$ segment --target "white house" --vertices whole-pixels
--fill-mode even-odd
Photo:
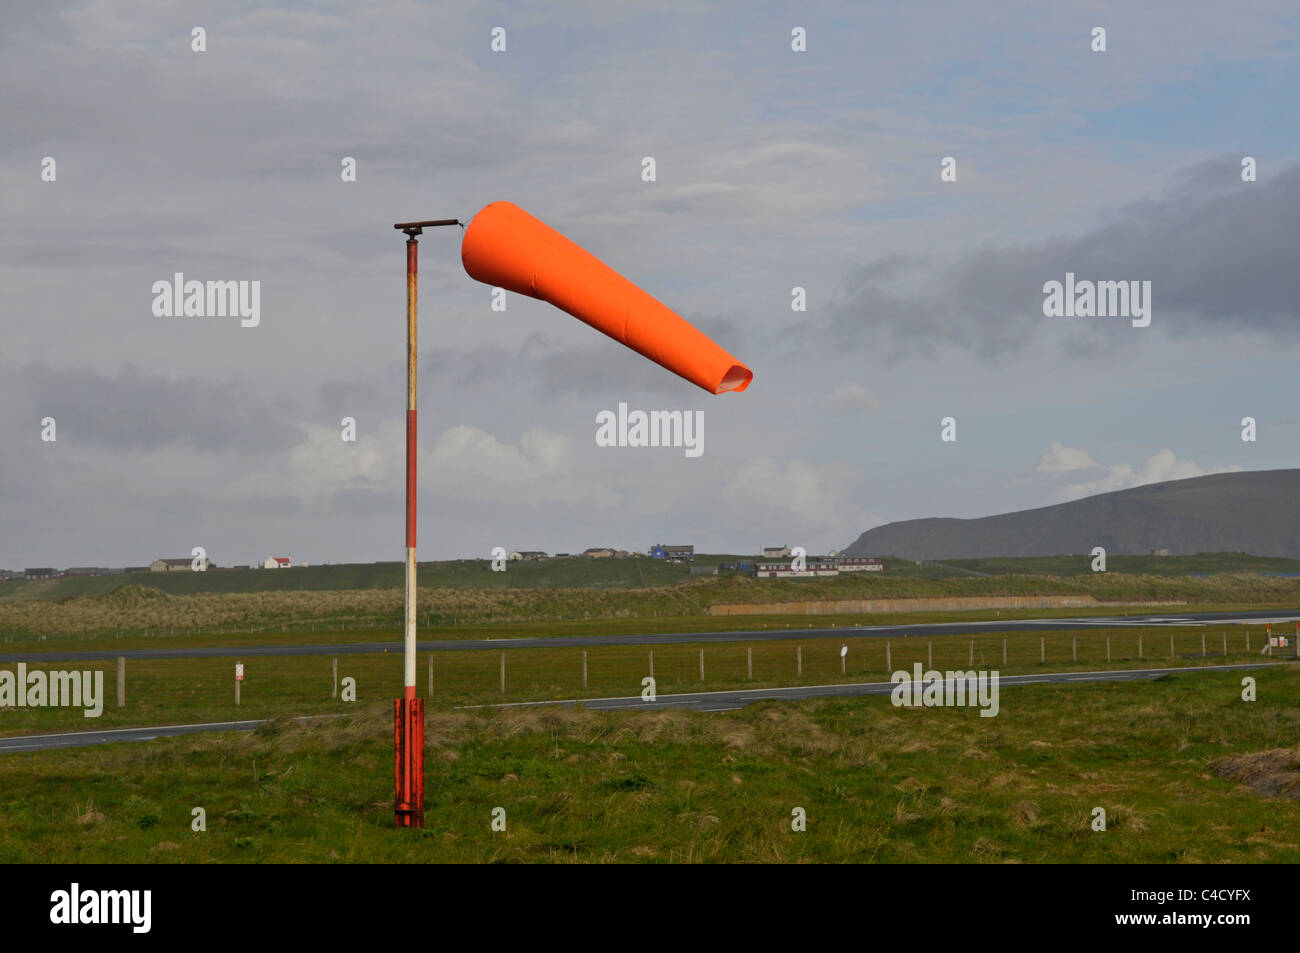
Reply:
[[[262,568],[268,569],[283,568],[289,568],[292,564],[291,557],[284,557],[268,556],[264,563]]]

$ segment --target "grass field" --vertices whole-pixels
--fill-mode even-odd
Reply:
[[[403,563],[397,562],[296,567],[285,570],[215,570],[207,572],[171,572],[39,580],[0,580],[0,603],[39,600],[56,602],[102,595],[126,586],[144,586],[170,595],[392,589],[403,586]],[[509,563],[505,573],[490,572],[488,560],[455,560],[419,563],[420,585],[431,588],[480,589],[592,588],[628,590],[669,587],[690,579],[689,566],[647,558],[621,560],[579,558]],[[935,580],[967,578],[970,572],[1004,576],[1091,576],[1091,555],[1066,556],[995,559],[957,559],[923,564],[884,556],[884,573],[867,575],[866,585],[888,585],[891,580]],[[1300,574],[1300,559],[1259,557],[1235,552],[1168,557],[1108,556],[1107,567],[1110,574],[1167,577],[1206,574]],[[761,556],[698,554],[694,565],[708,566]]]
[[[930,597],[1076,595],[1107,603],[1173,603],[1191,606],[1293,607],[1300,603],[1300,579],[1257,575],[1216,575],[1205,578],[1104,573],[1075,577],[1011,576],[930,579],[862,573],[812,580],[762,580],[741,576],[696,579],[670,586],[629,589],[531,587],[504,589],[422,587],[419,592],[419,620],[422,627],[507,625],[537,622],[704,617],[713,604]],[[226,628],[265,632],[312,626],[358,629],[400,625],[403,601],[402,589],[298,590],[171,595],[151,587],[132,584],[95,596],[56,601],[21,599],[0,602],[0,638],[61,637],[70,635],[115,636],[176,630],[192,633]]]
[[[998,718],[981,719],[973,709],[904,709],[883,698],[755,705],[735,713],[597,712],[564,709],[433,711],[427,715],[427,827],[396,831],[392,825],[392,709],[386,695],[348,718],[304,724],[273,723],[254,733],[189,737],[72,751],[37,752],[0,758],[0,862],[803,862],[907,862],[1300,863],[1300,801],[1265,797],[1259,790],[1297,791],[1300,668],[1280,666],[1257,673],[1259,701],[1242,702],[1239,674],[1201,672],[1148,683],[1007,688]],[[206,810],[207,832],[190,829],[195,807]],[[794,808],[806,811],[807,831],[791,830]],[[506,831],[491,830],[494,807],[505,811]],[[1104,833],[1090,827],[1097,807],[1107,812]]]
[[[524,701],[638,695],[652,662],[659,694],[769,686],[808,685],[887,680],[892,672],[918,663],[941,669],[996,669],[1005,674],[1261,661],[1262,630],[1249,635],[1242,629],[1149,628],[992,634],[974,636],[860,638],[640,646],[513,648],[505,641],[499,650],[435,652],[433,692],[428,693],[428,652],[418,656],[417,685],[433,707]],[[245,659],[246,675],[239,708],[233,701],[233,658],[127,661],[127,706],[116,707],[116,667],[114,662],[28,664],[28,670],[72,669],[104,672],[105,709],[98,718],[85,718],[80,708],[0,708],[0,734],[97,730],[138,725],[172,724],[347,712],[355,706],[332,697],[331,656],[258,656]],[[355,678],[358,705],[393,698],[401,692],[402,656],[395,653],[339,656],[339,678]],[[505,654],[506,690],[501,692],[500,665]],[[582,652],[587,653],[587,686],[582,683]],[[841,669],[840,645],[850,648]],[[704,680],[699,679],[701,650],[704,658]]]

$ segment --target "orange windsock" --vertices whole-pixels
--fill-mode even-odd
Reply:
[[[468,225],[462,243],[462,260],[468,275],[481,282],[544,300],[711,393],[745,390],[752,379],[752,372],[698,329],[576,244],[510,202],[498,201],[485,206]]]

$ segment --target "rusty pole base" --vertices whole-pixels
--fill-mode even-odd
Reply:
[[[423,828],[424,824],[424,738],[423,698],[413,697],[395,699],[395,826]]]

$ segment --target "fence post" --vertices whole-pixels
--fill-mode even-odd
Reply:
[[[797,647],[796,653],[797,667],[797,675],[801,677],[802,673],[802,648],[801,645]]]
[[[1170,638],[1170,659],[1172,660],[1176,657],[1175,644],[1174,634],[1171,631]]]
[[[1139,634],[1138,641],[1138,657],[1140,661],[1143,657],[1143,651],[1142,647],[1143,643],[1143,639],[1141,634]]]
[[[125,657],[118,657],[117,662],[117,706],[122,708],[125,704],[125,665],[126,661]]]
[[[699,677],[701,682],[705,682],[704,663],[704,649],[699,649]]]
[[[1109,663],[1111,660],[1111,640],[1109,634],[1106,637],[1106,644],[1107,662]]]
[[[933,669],[933,661],[932,642],[927,642],[927,669]]]
[[[1004,668],[1007,664],[1007,639],[1004,638],[1002,641],[1002,661]]]
[[[334,656],[332,666],[332,674],[333,678],[332,683],[332,698],[337,698],[338,692],[338,658]]]
[[[1249,655],[1250,649],[1249,628],[1246,626],[1246,650]]]
[[[1206,648],[1206,634],[1202,631],[1202,656],[1205,657],[1207,653]]]
[[[505,670],[506,668],[505,653],[501,651],[500,656],[500,692],[505,694]]]
[[[975,640],[971,639],[969,645],[969,656],[968,667],[973,667],[974,649],[974,641]]]
[[[582,665],[583,687],[585,690],[588,686],[588,663],[587,650],[582,650]]]
[[[428,661],[427,665],[428,671],[428,694],[431,699],[433,695],[433,667],[434,655],[432,651],[431,651],[428,657]]]
[[[1077,636],[1072,636],[1072,653],[1073,661],[1077,663]]]
[[[752,662],[752,646],[747,646],[747,677],[752,680],[753,675],[752,674],[753,667]]]
[[[1226,632],[1222,632],[1223,644],[1223,654],[1226,661],[1228,654],[1228,646],[1226,636]]]
[[[652,679],[654,676],[654,670],[653,651],[652,648],[649,652],[649,674]]]
[[[892,674],[892,666],[891,647],[888,641],[886,643],[886,672]]]
[[[1040,637],[1040,663],[1045,663],[1045,636]]]

